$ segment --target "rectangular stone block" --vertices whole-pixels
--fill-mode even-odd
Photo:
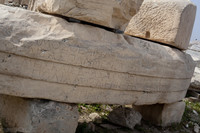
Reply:
[[[143,38],[154,41],[159,42],[173,46],[182,50],[184,50],[188,48],[191,35],[195,18],[196,10],[196,6],[192,4],[189,0],[145,0],[142,5],[138,13],[132,18],[125,31],[125,34],[138,37]]]
[[[12,132],[12,133],[16,132],[31,133],[75,133],[77,125],[78,125],[78,116],[79,118],[78,110],[77,106],[70,104],[62,103],[46,100],[26,99],[22,98],[3,95],[0,95],[0,118],[2,122],[2,124],[6,133],[8,132]]]
[[[139,9],[141,4],[142,4],[143,0],[91,0],[75,0],[77,1],[71,0],[31,0],[31,2],[29,6],[29,9],[35,11],[44,12],[46,13],[60,15],[73,18],[80,20],[107,27],[117,29],[124,30],[128,23],[131,18],[136,14]]]
[[[184,112],[185,110],[185,102],[175,102],[177,103],[167,104],[163,104],[147,105],[137,106],[133,105],[133,108],[137,111],[141,113],[143,118],[144,119],[151,122],[152,123],[161,126],[165,127],[166,126],[170,126],[172,124],[176,123],[180,123]]]

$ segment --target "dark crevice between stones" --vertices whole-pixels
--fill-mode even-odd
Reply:
[[[62,15],[54,14],[49,14],[45,12],[41,12],[48,15],[53,15],[53,16],[61,18],[71,23],[77,23],[81,24],[88,25],[103,29],[108,31],[111,32],[118,34],[124,34],[124,31],[118,30],[120,29],[115,29],[100,25],[84,21],[73,18],[67,17]],[[132,37],[133,37],[143,40],[151,42],[160,44],[161,45],[167,46],[172,48],[177,49],[182,51],[182,50],[178,48],[171,45],[156,41],[150,40],[148,39],[135,36],[130,36]],[[146,37],[149,38],[150,38],[150,33],[148,30],[146,33]],[[127,35],[129,36],[131,35]]]
[[[92,23],[80,20],[73,18],[68,17],[56,14],[50,14],[50,15],[54,15],[53,16],[61,18],[69,22],[73,23],[77,23],[81,24],[88,25],[103,29],[117,34],[123,34],[124,32],[120,30],[111,28],[104,26]],[[49,15],[48,13],[44,12],[41,13],[48,14]]]

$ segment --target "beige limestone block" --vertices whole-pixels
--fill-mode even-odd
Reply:
[[[31,0],[21,0],[20,4],[23,5],[29,5],[29,1]]]
[[[28,6],[29,4],[29,0],[2,0],[2,1],[3,4],[15,6],[26,5]],[[1,1],[1,0],[0,0],[0,1]]]
[[[84,21],[116,29],[124,30],[133,15],[135,15],[139,9],[143,1],[144,0],[31,0],[29,7],[29,9],[36,11],[44,12],[46,13],[60,15],[73,18]]]
[[[47,99],[63,102],[70,103],[84,103],[93,104],[97,103],[104,104],[116,104],[125,105],[129,104],[140,105],[149,105],[159,103],[172,103],[184,98],[186,94],[187,90],[179,91],[172,91],[174,92],[169,91],[163,92],[157,91],[153,92],[143,91],[128,91],[124,90],[124,91],[109,89],[104,89],[98,88],[88,87],[73,85],[61,84],[29,79],[16,76],[11,76],[0,74],[0,94],[30,98]]]
[[[191,3],[190,0],[145,0],[142,5],[138,13],[132,18],[125,31],[125,34],[138,37],[143,38],[154,41],[163,43],[184,50],[188,48],[191,35],[195,18],[196,10],[196,6]]]
[[[128,36],[113,33],[100,28],[96,28],[91,26],[74,23],[69,23],[60,18],[20,9],[4,6],[0,6],[0,10],[4,15],[0,16],[1,29],[0,36],[0,74],[0,93],[10,95],[25,97],[50,99],[63,102],[74,103],[97,103],[120,104],[145,104],[168,103],[179,101],[184,97],[194,70],[195,66],[190,56],[176,49]]]
[[[79,115],[77,106],[72,104],[61,103],[53,101],[34,99],[26,99],[17,97],[2,95],[0,95],[0,116],[3,127],[5,132],[10,132],[14,133],[18,132],[29,133],[75,133],[78,122]]]
[[[4,4],[4,0],[0,0],[0,4]]]
[[[136,75],[125,73],[107,71],[81,67],[77,66],[68,65],[52,62],[39,60],[35,59],[31,59],[26,57],[18,56],[8,53],[0,53],[0,61],[2,61],[0,65],[0,73],[10,75],[15,75],[28,78],[55,83],[74,85],[97,88],[118,90],[141,91],[153,92],[158,91],[164,92],[169,91],[178,91],[187,90],[188,86],[190,83],[190,79],[184,79],[152,77],[144,76],[140,75]]]
[[[112,33],[102,29],[91,26],[74,23],[69,23],[62,19],[55,17],[25,10],[17,8],[8,7],[2,5],[0,9],[3,15],[0,16],[1,27],[0,38],[1,45],[0,50],[1,52],[14,54],[20,56],[57,63],[101,70],[108,71],[118,72],[149,77],[171,78],[178,79],[190,79],[193,75],[195,65],[190,56],[178,50],[157,44],[152,42],[146,41],[132,37]]]
[[[139,111],[142,115],[143,119],[147,120],[154,124],[165,127],[165,126],[169,126],[175,123],[180,123],[185,109],[185,102],[175,102],[177,103],[167,104],[159,104],[151,105],[133,106],[133,108],[137,111]]]

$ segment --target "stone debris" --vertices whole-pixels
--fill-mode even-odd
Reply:
[[[200,42],[196,41],[194,42],[192,42],[189,47],[187,51],[186,49],[186,53],[190,55],[191,55],[191,56],[195,62],[196,64],[196,66],[194,74],[191,81],[190,88],[190,89],[198,91],[200,91]]]
[[[195,133],[200,133],[200,126],[199,125],[195,123],[194,130]]]
[[[69,104],[56,102],[53,101],[43,100],[26,99],[17,97],[2,95],[0,95],[0,117],[2,121],[3,127],[8,127],[6,128],[5,129],[5,133],[10,132],[15,133],[13,132],[35,133],[75,133],[77,125],[78,125],[78,116],[79,118],[78,110],[77,106]]]
[[[0,21],[1,25],[0,30],[0,41],[1,45],[0,50],[0,60],[2,61],[0,67],[0,93],[10,95],[33,98],[44,98],[62,102],[73,103],[91,103],[114,104],[133,104],[137,105],[163,103],[172,103],[183,99],[189,86],[190,82],[195,66],[190,56],[176,49],[139,39],[114,33],[98,28],[92,26],[66,22],[66,21],[60,18],[17,8],[14,8],[1,5],[0,10],[4,15],[0,15]]]
[[[189,98],[184,98],[187,100],[191,102],[196,103],[200,102],[200,99],[195,97],[187,97]]]
[[[100,108],[104,110],[109,112],[113,111],[113,107],[112,109],[111,106],[107,105],[101,105]]]
[[[133,106],[134,109],[142,114],[142,118],[145,120],[149,121],[154,124],[165,127],[175,123],[180,123],[185,109],[185,102],[175,102],[177,103],[167,104],[159,104],[151,105]]]
[[[97,123],[101,123],[102,122],[101,117],[98,113],[91,113],[89,116],[89,117],[91,120],[92,121]]]
[[[30,10],[48,13],[49,14],[53,14],[60,15],[73,18],[80,20],[107,27],[117,29],[124,31],[128,23],[132,17],[133,16],[137,13],[143,1],[144,0],[31,0],[29,7]]]
[[[191,35],[195,18],[196,10],[196,6],[191,3],[190,0],[145,0],[142,5],[138,13],[132,18],[125,31],[125,35],[126,34],[138,37],[143,38],[154,41],[159,42],[173,46],[180,49],[184,50],[188,48]]]
[[[188,96],[194,97],[198,99],[200,99],[200,93],[197,92],[193,90],[188,90],[187,93]]]
[[[196,115],[198,116],[199,114],[198,115],[197,111],[193,110],[192,112]]]
[[[127,108],[119,107],[115,109],[109,114],[108,119],[109,121],[113,123],[121,126],[131,128],[129,129],[134,129],[134,128],[136,124],[140,124],[142,117],[140,113],[131,108]]]

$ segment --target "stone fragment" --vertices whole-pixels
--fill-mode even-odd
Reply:
[[[200,99],[200,93],[197,92],[193,90],[188,90],[187,93],[188,96],[193,97],[199,99]]]
[[[15,133],[13,132],[34,133],[75,133],[77,125],[78,125],[78,116],[79,118],[78,110],[77,106],[68,104],[45,100],[35,100],[27,99],[16,97],[8,96],[4,95],[0,95],[0,117],[2,121],[2,123],[5,128],[5,132],[10,132]]]
[[[195,97],[189,97],[184,99],[188,100],[190,102],[196,103],[200,102],[200,99]]]
[[[136,111],[131,108],[127,108],[119,107],[115,109],[109,114],[108,119],[109,121],[113,123],[121,126],[131,128],[129,129],[134,129],[134,128],[136,124],[140,124],[142,117],[140,113]]]
[[[167,44],[175,47],[181,49],[187,49],[188,47],[192,31],[195,18],[196,10],[196,6],[191,3],[190,0],[145,0],[142,5],[138,13],[132,18],[125,31],[125,35],[126,34],[150,40]]]
[[[180,123],[185,109],[185,102],[175,102],[177,103],[167,104],[159,104],[151,105],[133,106],[134,109],[142,114],[143,119],[149,121],[154,124],[165,127],[175,123]]]
[[[192,42],[189,47],[187,51],[186,49],[186,53],[190,55],[191,55],[191,56],[195,62],[196,64],[196,66],[194,74],[191,81],[190,88],[191,89],[195,90],[200,91],[200,42],[198,41],[194,41],[196,42]]]
[[[98,119],[100,119],[101,118],[99,114],[97,113],[91,113],[89,116],[89,118],[93,120]]]
[[[101,105],[100,108],[105,111],[109,112],[113,111],[113,108],[109,105]]]
[[[96,27],[74,23],[69,23],[63,19],[51,16],[16,8],[8,7],[1,5],[0,12],[4,15],[0,15],[0,45],[0,93],[10,95],[23,97],[49,99],[62,102],[73,103],[91,103],[114,104],[134,104],[138,105],[145,104],[170,103],[178,101],[183,99],[189,86],[194,69],[194,63],[190,56],[176,49],[128,36],[113,33]]]
[[[60,15],[73,18],[84,21],[116,29],[124,30],[131,18],[136,14],[140,7],[143,1],[144,0],[31,0],[29,7],[30,10],[44,12],[46,13]]]
[[[200,127],[196,122],[194,126],[194,131],[195,133],[199,133],[200,131]]]
[[[101,116],[97,113],[93,112],[95,113],[91,113],[89,116],[89,117],[91,120],[92,121],[98,123],[102,123]]]
[[[197,73],[195,72],[191,81],[190,88],[190,89],[200,91],[200,73]],[[196,67],[195,70],[197,69]]]

